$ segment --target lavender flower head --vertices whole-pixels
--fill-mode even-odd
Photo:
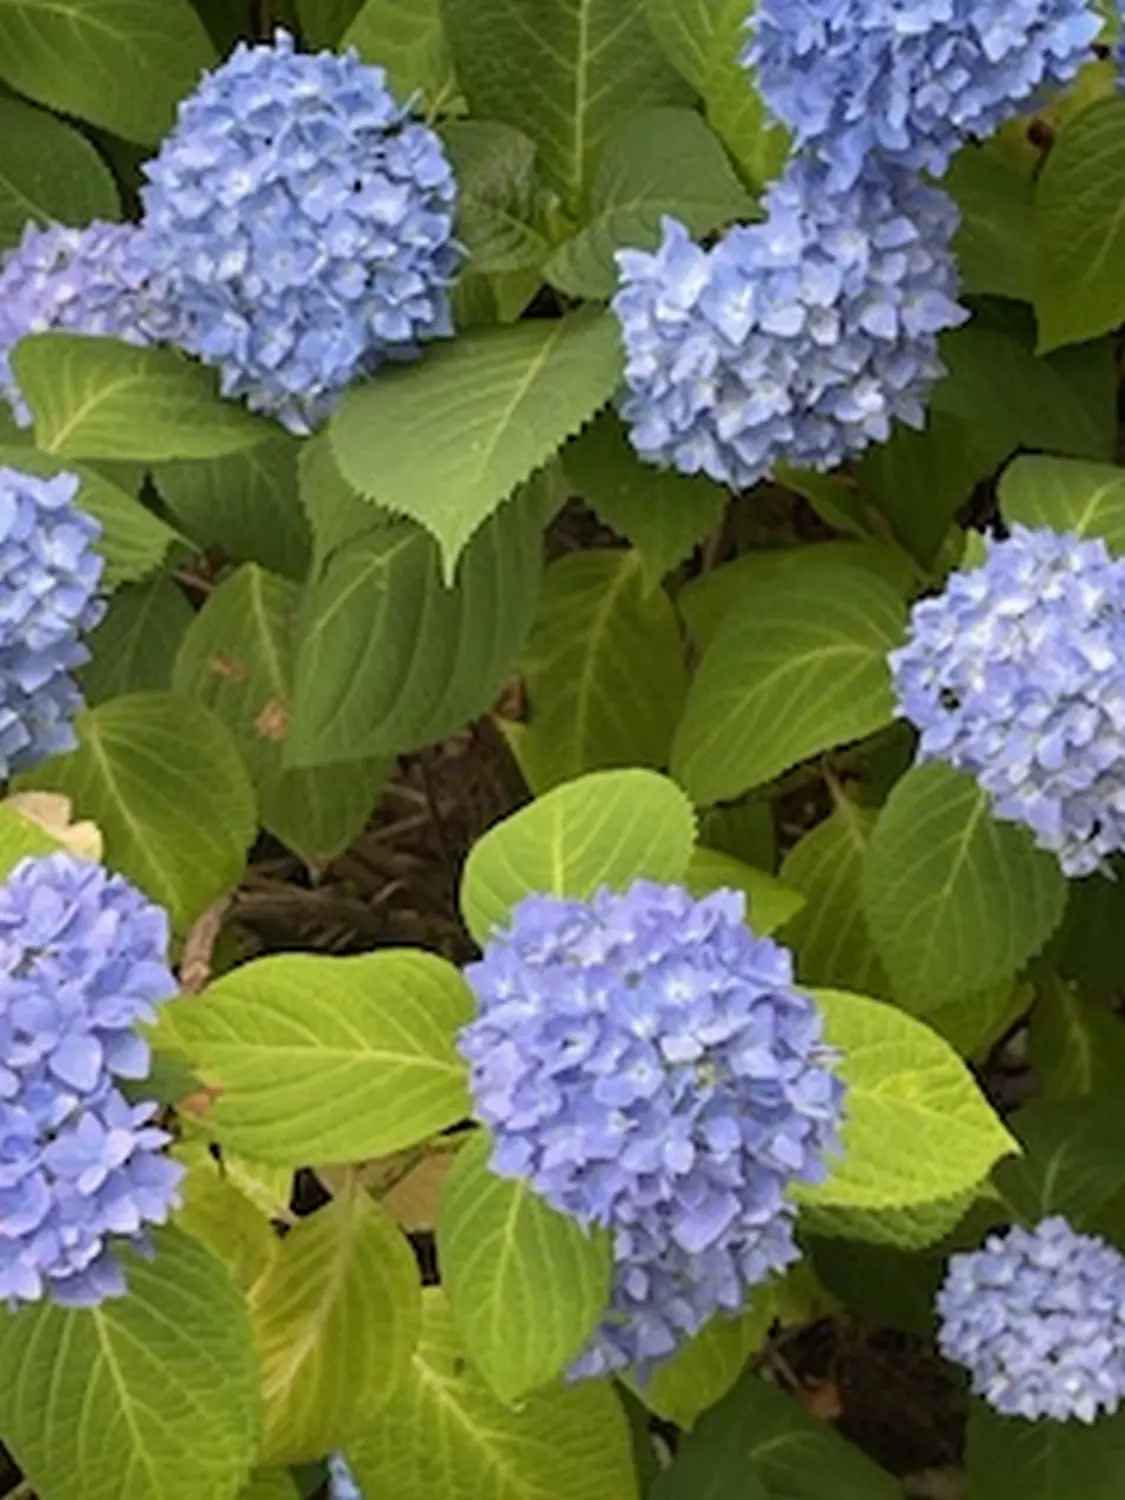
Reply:
[[[592,1343],[569,1372],[576,1379],[661,1361],[718,1312],[737,1313],[751,1288],[796,1259],[788,1187],[823,1180],[842,1111],[843,1086],[832,1070],[815,1004],[794,988],[790,955],[743,925],[744,896],[723,890],[697,902],[681,888],[638,881],[622,896],[603,890],[588,901],[531,895],[465,974],[479,1002],[479,1017],[460,1033],[479,1115],[495,1135],[494,1172],[527,1180],[555,1209],[612,1233],[615,1263],[611,1305]]]
[[[104,560],[93,549],[101,529],[99,523],[76,507],[79,478],[63,472],[50,480],[0,466],[0,781],[76,744],[71,722],[84,703],[71,673],[90,658],[81,637],[101,620],[105,606],[96,596]]]
[[[1014,526],[1009,540],[989,543],[986,562],[980,568],[953,574],[943,594],[914,605],[908,642],[889,657],[900,713],[920,730],[919,759],[940,759],[974,776],[990,798],[995,817],[1028,825],[1040,847],[1055,852],[1066,875],[1083,876],[1103,867],[1106,857],[1125,846],[1125,561],[1110,558],[1103,541]]]
[[[757,71],[759,89],[770,111],[792,132],[795,144],[828,167],[831,192],[850,190],[871,159],[942,176],[954,154],[968,138],[987,138],[1010,119],[1033,108],[1050,89],[1068,84],[1093,56],[1092,45],[1102,26],[1093,0],[759,0],[748,23],[752,37],[742,60]]]
[[[342,1453],[336,1452],[328,1458],[329,1482],[329,1500],[364,1500],[363,1493],[354,1474]]]
[[[423,341],[452,333],[449,294],[463,255],[452,237],[457,187],[439,138],[393,100],[382,69],[363,65],[354,53],[298,55],[289,36],[280,30],[273,45],[240,46],[180,107],[178,125],[145,169],[144,222],[150,262],[179,321],[181,346],[220,371],[223,394],[246,398],[251,409],[272,414],[293,432],[308,433],[327,415],[350,382],[388,360],[414,357]]]
[[[658,251],[618,251],[621,284],[613,302],[625,345],[627,391],[621,407],[634,447],[643,458],[740,489],[751,487],[780,462],[825,471],[889,436],[895,419],[921,427],[929,392],[944,371],[936,336],[968,316],[957,304],[958,277],[950,243],[959,222],[955,206],[943,192],[900,176],[872,175],[847,196],[828,194],[818,171],[798,159],[765,196],[765,221],[733,229],[710,251],[692,242],[682,224],[666,217]]]
[[[11,350],[27,335],[57,330],[92,336],[114,337],[135,345],[148,345],[169,334],[170,325],[153,298],[137,229],[130,225],[95,222],[81,231],[55,224],[43,229],[28,223],[19,244],[0,258],[0,391],[20,427],[29,425],[33,417],[19,391],[10,360]]]
[[[1125,1398],[1125,1256],[1101,1238],[1076,1233],[1062,1217],[1052,1217],[1030,1232],[1018,1226],[989,1238],[981,1251],[953,1256],[936,1304],[940,1322],[939,1345],[944,1355],[971,1371],[973,1390],[1003,1415],[1092,1423],[1101,1412],[1112,1414]]]
[[[160,1153],[170,1138],[151,1124],[156,1104],[131,1105],[119,1090],[118,1079],[143,1080],[150,1069],[149,1047],[135,1026],[155,1019],[157,1005],[177,989],[167,963],[167,916],[122,878],[67,853],[21,861],[0,889],[0,1296],[13,1306],[47,1297],[65,1306],[91,1306],[125,1291],[125,1276],[112,1248],[121,1240],[146,1250],[145,1225],[164,1223],[174,1203],[183,1168]]]

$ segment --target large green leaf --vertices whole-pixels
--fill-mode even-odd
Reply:
[[[571,210],[576,209],[608,134],[623,112],[648,106],[686,102],[688,91],[665,60],[647,24],[643,0],[442,0],[442,9],[459,76],[473,115],[504,121],[522,130],[538,144],[541,169]]]
[[[1125,246],[1125,219],[1120,208],[1125,195],[1125,99],[1115,98],[1099,101],[1067,123],[1047,157],[1036,187],[1036,223],[1035,304],[1042,346],[1049,349],[1095,337],[1117,327],[1125,317],[1125,285],[1117,271]]]
[[[1006,469],[999,487],[1000,506],[1007,521],[1033,527],[1044,527],[1085,537],[1101,537],[1113,553],[1125,553],[1125,469],[1117,466],[1044,456],[1021,456]]]
[[[704,476],[687,476],[644,463],[632,448],[623,425],[616,416],[607,412],[564,448],[562,459],[567,475],[602,520],[624,538],[632,542],[641,561],[646,585],[650,590],[658,588],[663,578],[718,526],[729,496],[726,490]]]
[[[177,103],[197,85],[201,73],[216,62],[214,49],[197,12],[188,0],[2,0],[0,7],[0,78],[18,91],[58,111],[83,118],[130,141],[154,146],[173,124]]]
[[[470,269],[477,273],[509,273],[539,268],[549,253],[549,243],[536,223],[539,216],[535,172],[536,145],[526,135],[510,126],[493,121],[451,121],[441,133],[457,178],[459,211],[457,235],[470,254]]]
[[[165,1009],[167,1027],[203,1080],[221,1092],[206,1118],[218,1137],[255,1160],[287,1166],[345,1164],[389,1154],[456,1122],[470,1112],[465,1066],[455,1050],[455,1033],[472,1016],[472,995],[454,968],[432,954],[386,948],[367,956],[340,958],[304,954],[273,956],[241,966],[212,983],[203,999],[175,1003]]]
[[[92,660],[77,674],[88,704],[94,705],[128,693],[170,689],[173,669],[183,634],[196,616],[190,604],[176,583],[163,575],[143,582],[122,587],[112,598],[104,620],[86,639]]]
[[[1055,979],[1041,986],[1031,1018],[1028,1041],[1030,1058],[1047,1099],[1064,1099],[1117,1091],[1121,1077],[1125,1075],[1125,1022],[1110,1005],[1089,1000],[1073,985]],[[1122,927],[1117,913],[1109,935],[1115,939]],[[1104,943],[1108,934],[1100,927],[1097,935]]]
[[[541,576],[543,499],[550,481],[547,475],[524,489],[483,527],[467,548],[453,586],[443,582],[438,546],[426,532],[408,521],[377,528],[339,545],[305,593],[298,624],[293,725],[287,754],[291,765],[320,766],[418,749],[458,731],[492,705],[509,674],[533,620]]]
[[[676,1459],[653,1487],[651,1500],[789,1500],[898,1500],[901,1490],[894,1479],[804,1406],[758,1376],[749,1372],[715,1409],[702,1417],[694,1433],[680,1446]]]
[[[287,1469],[261,1470],[254,1476],[248,1488],[241,1493],[240,1500],[302,1500],[301,1492]]]
[[[1018,1110],[1011,1122],[1024,1150],[1021,1157],[999,1163],[994,1175],[995,1187],[1013,1214],[1031,1227],[1051,1215],[1061,1215],[1079,1232],[1101,1229],[1108,1206],[1125,1192],[1125,1158],[1120,1147],[1125,1135],[1125,1107],[1117,1096],[1099,1096],[1058,1101],[1035,1101]]]
[[[296,8],[301,24],[302,34],[308,47],[318,49],[335,47],[348,27],[364,4],[366,0],[297,0]]]
[[[202,1143],[181,1141],[174,1149],[175,1155],[188,1168],[180,1188],[181,1206],[173,1218],[176,1225],[197,1240],[226,1265],[237,1285],[246,1293],[252,1288],[279,1249],[280,1242],[265,1211],[242,1192],[209,1148]]]
[[[974,1402],[969,1422],[967,1461],[969,1500],[1077,1500],[1118,1500],[1125,1485],[1125,1412],[1102,1418],[1091,1426],[1079,1422],[1033,1421],[1000,1417],[981,1402]]]
[[[286,1236],[250,1295],[252,1319],[260,1359],[263,1421],[260,1461],[270,1465],[314,1459],[358,1435],[406,1375],[421,1329],[421,1294],[417,1262],[397,1225],[354,1183],[328,1206],[300,1220]]]
[[[419,94],[430,112],[435,113],[450,102],[455,92],[452,61],[443,32],[439,0],[365,0],[343,35],[341,47],[355,47],[362,59],[386,69],[391,88],[403,102]]]
[[[595,772],[559,786],[491,828],[474,846],[465,867],[460,896],[465,923],[478,942],[484,943],[496,927],[505,924],[517,902],[530,893],[547,893],[584,899],[603,885],[620,891],[639,878],[673,882],[683,878],[693,854],[695,817],[689,801],[674,783],[648,769]]]
[[[958,153],[945,180],[945,188],[956,201],[961,212],[961,225],[955,242],[963,292],[968,295],[991,294],[1031,302],[1036,225],[1033,181],[989,148],[970,147]]]
[[[801,893],[765,871],[750,866],[724,852],[706,847],[697,847],[682,882],[695,897],[702,897],[720,889],[741,891],[747,899],[746,921],[758,937],[767,935],[791,920],[805,904]]]
[[[313,559],[309,574],[309,583],[315,583],[322,576],[325,564],[339,547],[363,534],[399,524],[394,517],[360,495],[340,473],[326,430],[322,429],[318,435],[302,443],[298,463],[298,493],[311,529],[313,542]]]
[[[120,215],[120,201],[112,175],[94,147],[77,131],[51,115],[13,99],[0,99],[0,252],[18,243],[26,223],[48,224],[53,221],[80,227],[95,219],[114,220]]]
[[[1002,1156],[1019,1149],[954,1050],[931,1029],[890,1004],[833,989],[812,992],[824,1017],[825,1038],[840,1054],[838,1069],[847,1086],[841,1156],[832,1164],[827,1182],[798,1192],[802,1203],[842,1211],[878,1212],[885,1209],[922,1207],[975,1190]]]
[[[456,1330],[471,1360],[501,1400],[510,1403],[555,1379],[583,1349],[609,1302],[612,1251],[607,1234],[586,1231],[575,1219],[561,1215],[530,1189],[526,1180],[501,1177],[489,1171],[492,1140],[483,1130],[458,1154],[442,1192],[436,1233],[443,1280]]]
[[[228,578],[212,593],[185,633],[175,665],[175,690],[206,705],[227,728],[240,751],[257,794],[261,823],[312,865],[324,865],[346,847],[363,826],[391,769],[389,761],[355,760],[307,770],[284,768],[283,757],[290,730],[300,591],[296,585],[249,563]]]
[[[238,881],[257,825],[253,792],[234,743],[220,722],[199,704],[171,693],[136,693],[102,703],[79,717],[76,726],[80,746],[73,752],[53,758],[21,777],[20,786],[64,792],[72,799],[78,816],[94,819],[105,835],[107,863],[127,876],[169,912],[174,928],[184,931],[206,907]]]
[[[214,375],[171,349],[138,348],[117,340],[54,332],[22,339],[12,355],[12,364],[21,390],[34,415],[36,443],[46,453],[66,458],[153,461],[176,458],[209,459],[251,446],[272,435],[270,425],[235,403],[220,399]]]
[[[475,330],[429,351],[423,361],[380,372],[379,378],[350,392],[330,426],[331,440],[344,477],[363,495],[420,523],[439,540],[448,581],[467,542],[487,517],[610,399],[620,378],[621,359],[617,321],[608,313],[585,309],[558,320],[531,319],[510,327]]]
[[[652,250],[660,243],[664,216],[676,217],[697,238],[754,213],[754,203],[734,173],[721,143],[693,109],[666,107],[626,114],[609,133],[584,204],[581,229],[557,249],[543,269],[548,280],[571,297],[609,298],[619,282],[614,253],[624,247]]]
[[[921,1014],[947,1000],[979,990],[1015,974],[1044,946],[1063,918],[1068,888],[1054,856],[1035,847],[1030,832],[1021,826],[993,819],[987,796],[971,777],[938,763],[912,768],[894,787],[872,833],[863,875],[864,907],[875,943],[900,1002]]]
[[[868,846],[877,816],[874,810],[842,802],[830,817],[807,832],[786,856],[781,872],[783,881],[803,894],[807,904],[788,925],[783,937],[796,954],[798,979],[807,984],[829,985],[889,999],[892,992],[874,944],[862,902],[862,875]]]
[[[619,766],[665,767],[689,683],[674,608],[665,592],[647,593],[638,556],[630,551],[593,550],[566,555],[547,568],[537,622],[516,665],[525,685],[528,706],[525,722],[503,726],[530,787],[539,793],[585,772]]]
[[[396,1500],[596,1500],[638,1500],[628,1427],[620,1403],[609,1385],[592,1382],[532,1394],[514,1410],[503,1405],[474,1370],[454,1332],[443,1294],[435,1287],[424,1294],[423,1334],[406,1381],[359,1441],[349,1445],[347,1455],[366,1494]]]
[[[857,740],[890,722],[894,713],[886,654],[901,641],[905,627],[905,607],[899,594],[880,578],[847,566],[819,569],[814,577],[781,576],[766,580],[726,617],[700,663],[674,743],[672,768],[697,803],[705,805],[735,796],[774,777],[797,762],[844,742]]]
[[[298,495],[297,460],[302,444],[288,434],[280,433],[248,449],[211,460],[175,461],[155,466],[153,477],[160,493],[186,533],[203,549],[219,547],[235,560],[257,562],[275,572],[301,581],[309,567],[311,544],[309,524]]]
[[[258,1421],[257,1370],[245,1303],[222,1264],[191,1238],[172,1228],[155,1234],[157,1254],[152,1262],[126,1250],[130,1294],[92,1309],[65,1310],[45,1300],[17,1314],[0,1314],[0,1431],[41,1500],[201,1500],[233,1500],[248,1477],[255,1452]]]
[[[718,1402],[734,1385],[750,1357],[764,1343],[777,1314],[777,1297],[772,1285],[756,1288],[749,1308],[736,1318],[717,1315],[670,1359],[661,1363],[645,1381],[634,1381],[634,1388],[649,1410],[687,1430],[693,1427],[700,1414]]]

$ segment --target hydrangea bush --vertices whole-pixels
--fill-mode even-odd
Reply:
[[[1125,118],[1120,7],[1087,0],[416,0],[86,0],[0,20],[0,1496],[31,1500],[739,1500],[744,1494],[878,1500],[933,1491],[1003,1500],[1118,1493],[1125,1484],[1125,1113],[1125,472],[1119,464]]]

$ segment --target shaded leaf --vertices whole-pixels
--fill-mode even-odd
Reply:
[[[477,273],[500,273],[539,268],[549,253],[549,243],[536,224],[538,209],[535,172],[536,144],[520,131],[495,121],[454,121],[444,127],[442,136],[457,178],[459,212],[456,236],[470,253],[470,269]]]
[[[114,594],[103,622],[85,638],[92,660],[77,673],[87,703],[92,706],[129,693],[167,689],[171,686],[173,667],[183,634],[195,617],[190,603],[176,584],[164,575],[121,588]]]
[[[120,202],[113,176],[92,144],[64,122],[19,101],[0,98],[0,252],[18,243],[28,222],[44,226],[55,221],[80,228],[93,220],[116,220],[120,215]]]
[[[1042,456],[1020,456],[1006,469],[999,486],[999,501],[1007,522],[1033,527],[1045,527],[1061,532],[1072,532],[1081,537],[1102,537],[1111,553],[1125,553],[1125,469],[1113,465]]]
[[[390,88],[403,102],[418,94],[430,110],[450,101],[456,90],[451,56],[444,37],[439,0],[365,0],[347,26],[339,48],[354,47],[363,60],[386,69]]]
[[[699,846],[693,855],[683,881],[694,896],[701,897],[720,888],[742,891],[747,897],[746,920],[757,936],[768,935],[792,920],[805,904],[802,894],[765,871],[750,866],[718,850]]]
[[[1078,1422],[1030,1421],[1000,1417],[981,1402],[974,1402],[969,1422],[967,1464],[970,1500],[1072,1500],[1079,1494],[1083,1500],[1118,1500],[1125,1482],[1125,1412],[1102,1418],[1091,1427]]]

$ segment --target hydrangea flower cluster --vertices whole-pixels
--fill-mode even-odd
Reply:
[[[0,391],[20,427],[29,425],[33,417],[19,391],[10,360],[12,349],[24,336],[55,330],[117,338],[136,345],[147,345],[170,335],[174,324],[153,296],[136,226],[96,222],[81,230],[55,224],[44,228],[28,223],[19,244],[0,259]]]
[[[117,1081],[145,1079],[151,1066],[148,1045],[134,1027],[155,1018],[157,1005],[177,989],[167,962],[167,917],[122,878],[67,853],[21,861],[0,889],[0,1296],[12,1306],[48,1297],[65,1306],[89,1306],[125,1291],[125,1274],[112,1249],[121,1238],[145,1251],[145,1226],[164,1222],[174,1204],[183,1168],[160,1153],[170,1137],[151,1124],[157,1105],[128,1103]]]
[[[939,1344],[946,1357],[969,1368],[974,1391],[1002,1415],[1092,1423],[1100,1413],[1113,1414],[1125,1398],[1125,1256],[1101,1238],[1077,1233],[1062,1217],[1052,1217],[1030,1232],[1018,1226],[988,1239],[983,1250],[953,1256],[936,1305],[940,1320]]]
[[[272,414],[295,433],[307,433],[328,414],[346,385],[388,360],[414,357],[421,341],[452,333],[449,292],[464,256],[453,235],[457,185],[437,134],[411,119],[390,94],[383,69],[362,64],[354,52],[298,54],[289,35],[279,31],[273,45],[240,46],[181,106],[177,126],[145,169],[143,243],[162,295],[177,313],[179,345],[219,370],[224,395],[245,398],[252,409]]]
[[[638,881],[621,896],[602,890],[589,901],[528,896],[466,975],[479,1003],[479,1017],[460,1033],[479,1115],[495,1136],[492,1167],[499,1175],[525,1179],[557,1210],[612,1232],[616,1264],[611,1305],[592,1343],[569,1372],[576,1379],[663,1360],[718,1312],[736,1313],[753,1286],[797,1259],[787,1187],[823,1179],[842,1113],[843,1088],[821,1039],[821,1018],[812,1000],[795,989],[789,953],[744,926],[744,896],[725,890],[696,901],[683,888]]]
[[[0,466],[0,780],[29,767],[49,755],[72,748],[76,740],[70,722],[84,704],[72,672],[90,657],[80,637],[101,620],[105,605],[96,596],[104,561],[94,549],[101,525],[75,506],[79,478],[66,472],[48,479]]]
[[[987,138],[1011,118],[1034,107],[1047,90],[1067,84],[1093,56],[1092,45],[1102,26],[1094,0],[758,0],[748,23],[752,36],[743,61],[757,72],[760,90],[769,109],[792,133],[795,144],[826,166],[828,191],[849,191],[874,156],[886,164],[943,175],[956,151],[969,138]]]
[[[336,1452],[328,1458],[329,1482],[329,1500],[364,1500],[363,1493],[352,1471],[343,1454]]]
[[[948,196],[909,177],[873,177],[844,196],[825,193],[818,170],[799,157],[765,196],[765,221],[733,229],[709,251],[697,246],[679,222],[665,218],[662,243],[656,252],[619,251],[621,286],[612,302],[625,338],[627,391],[621,408],[641,457],[738,488],[751,487],[781,461],[826,470],[890,435],[895,419],[921,427],[929,391],[943,372],[936,336],[967,317],[956,301],[959,279],[950,245],[959,217]]]
[[[1107,856],[1125,847],[1125,561],[1110,558],[1103,541],[1016,526],[1007,540],[989,542],[986,562],[979,568],[953,574],[944,593],[914,605],[909,640],[889,657],[900,713],[920,730],[919,759],[940,759],[973,775],[987,793],[997,818],[1027,824],[1040,847],[1055,852],[1066,875],[1083,876],[1101,868]]]

